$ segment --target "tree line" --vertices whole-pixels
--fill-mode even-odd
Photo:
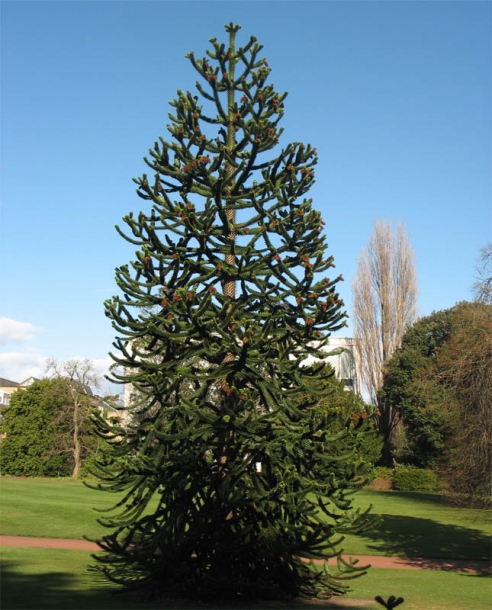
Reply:
[[[473,286],[474,302],[461,302],[451,308],[417,319],[417,283],[411,246],[401,223],[393,234],[391,222],[377,221],[367,247],[362,250],[353,284],[354,310],[354,326],[362,378],[372,401],[377,407],[377,424],[383,439],[383,452],[380,463],[384,465],[407,464],[436,470],[450,493],[457,499],[477,504],[489,504],[491,497],[490,467],[492,378],[492,242],[480,249],[476,280]]]
[[[97,452],[100,443],[91,420],[93,410],[102,408],[102,399],[94,394],[93,390],[99,386],[100,380],[91,361],[76,359],[60,362],[50,358],[46,365],[45,377],[13,393],[8,406],[2,409],[0,421],[1,446],[0,457],[0,468],[3,475],[26,476],[69,476],[77,478],[81,475],[84,466]]]
[[[420,319],[406,331],[400,346],[386,365],[379,399],[384,403],[394,405],[398,411],[398,423],[391,447],[392,455],[396,461],[434,469],[439,473],[455,498],[476,504],[489,504],[491,495],[490,467],[491,463],[492,345],[492,305],[481,302],[462,302],[447,310],[439,311]]]

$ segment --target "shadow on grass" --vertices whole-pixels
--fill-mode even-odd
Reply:
[[[398,498],[406,499],[406,500],[420,504],[426,503],[431,504],[437,506],[443,506],[445,503],[441,494],[425,492],[406,492],[402,491],[392,490],[391,495]]]
[[[381,523],[372,531],[363,534],[363,538],[369,541],[373,540],[375,544],[368,544],[369,548],[379,552],[383,551],[386,555],[408,557],[428,557],[449,559],[449,565],[456,563],[456,571],[463,571],[458,567],[463,561],[472,562],[491,562],[490,538],[481,531],[449,524],[443,524],[433,520],[419,517],[391,515],[383,514]],[[429,565],[421,567],[433,567],[437,569],[439,565],[432,566],[432,559],[428,559]]]
[[[1,610],[27,609],[72,609],[77,610],[82,609],[117,608],[112,604],[113,596],[109,590],[101,587],[81,587],[80,575],[76,576],[68,572],[26,573],[24,565],[19,561],[3,560],[1,568]]]
[[[296,600],[272,602],[241,602],[220,604],[216,603],[207,604],[188,600],[157,598],[152,600],[140,598],[138,594],[115,594],[115,589],[111,589],[107,584],[88,583],[86,574],[83,582],[80,575],[75,575],[68,572],[54,572],[26,574],[22,563],[18,561],[3,561],[1,568],[1,591],[0,606],[2,610],[167,610],[208,610],[224,608],[230,608],[234,610],[318,610],[338,608],[350,608],[354,610],[367,610],[375,604],[372,600],[334,599],[329,601],[313,600]]]
[[[419,558],[414,560],[410,560],[407,564],[418,568],[436,570],[458,572],[477,577],[488,577],[492,575],[492,567],[490,561],[453,560],[434,558]]]

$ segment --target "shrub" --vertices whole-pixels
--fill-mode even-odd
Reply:
[[[412,466],[407,466],[403,467],[399,467],[396,471],[393,478],[393,487],[395,490],[413,492],[413,491],[430,492],[439,490],[439,485],[437,476],[432,470],[419,468]]]

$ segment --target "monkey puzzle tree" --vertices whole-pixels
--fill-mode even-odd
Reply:
[[[304,197],[313,181],[316,152],[310,145],[288,144],[276,157],[267,154],[278,144],[284,97],[267,84],[269,68],[254,37],[242,48],[236,48],[235,39],[239,26],[228,24],[228,46],[211,39],[212,49],[203,60],[188,56],[199,77],[197,95],[180,91],[171,105],[170,142],[160,138],[145,161],[154,175],[137,178],[138,193],[151,209],[123,217],[128,229],[119,233],[137,247],[135,260],[115,271],[121,294],[106,302],[106,312],[118,334],[114,359],[124,372],[113,376],[117,382],[133,385],[133,426],[113,426],[100,417],[97,425],[110,446],[97,471],[100,488],[125,493],[114,515],[102,521],[113,531],[101,539],[100,566],[110,579],[128,586],[143,585],[166,592],[212,598],[223,595],[273,596],[344,592],[343,578],[361,571],[339,560],[339,573],[318,570],[306,560],[340,556],[340,532],[362,527],[368,519],[352,511],[350,495],[363,483],[363,467],[355,457],[355,443],[347,429],[330,432],[331,409],[314,410],[326,386],[320,369],[300,366],[308,355],[318,356],[330,333],[345,325],[342,304],[335,287],[340,278],[329,279],[323,275],[334,263],[327,255],[321,216]]]

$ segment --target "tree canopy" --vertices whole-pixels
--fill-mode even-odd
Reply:
[[[382,392],[385,400],[400,411],[404,423],[405,441],[402,447],[394,448],[397,459],[421,466],[438,468],[456,493],[466,496],[473,501],[490,496],[490,452],[491,430],[490,406],[492,402],[492,305],[462,302],[450,309],[436,312],[417,321],[406,333],[401,345],[387,365]]]
[[[3,410],[0,422],[0,432],[2,436],[0,458],[0,467],[3,474],[19,476],[68,476],[72,474],[75,464],[73,454],[73,418],[70,387],[67,379],[41,379],[31,385],[12,394],[8,407]],[[80,429],[81,459],[83,460],[95,452],[99,441],[93,432],[90,417],[90,406],[86,405],[84,410],[80,414]]]

